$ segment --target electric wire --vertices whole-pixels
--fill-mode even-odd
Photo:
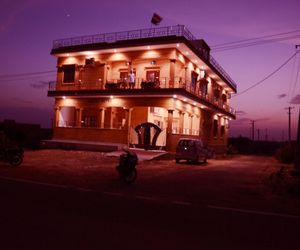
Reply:
[[[36,80],[41,78],[52,77],[52,78],[56,76],[53,73],[49,74],[50,73],[42,75],[36,76],[32,76],[17,78],[0,79],[0,81],[2,85],[8,83],[12,82],[17,83],[21,81],[32,80]]]
[[[222,47],[233,44],[246,42],[256,40],[258,40],[271,37],[285,35],[289,34],[294,33],[300,32],[299,28],[298,30],[296,30],[288,32],[279,33],[270,35],[268,35],[257,37],[245,39],[240,40],[231,42],[227,42],[222,44],[212,45],[211,48],[215,48]]]
[[[233,96],[234,97],[239,96],[247,92],[257,86],[261,84],[275,74],[286,65],[287,65],[287,63],[295,57],[300,51],[300,50],[298,51],[297,51],[282,64],[276,69],[268,75],[261,80],[256,83],[252,85],[246,89]]]
[[[12,74],[0,75],[0,79],[2,79],[5,78],[3,79],[18,77],[26,76],[41,75],[49,73],[53,73],[58,71],[54,70],[50,70],[52,71],[48,71],[36,72],[26,73]]]
[[[265,40],[252,42],[241,44],[233,45],[219,48],[213,49],[212,48],[212,52],[221,52],[229,50],[237,49],[242,48],[253,46],[261,45],[274,42],[278,42],[286,40],[292,40],[290,39],[300,38],[300,34],[298,35],[281,38],[277,38]]]

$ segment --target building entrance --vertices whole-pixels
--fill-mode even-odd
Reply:
[[[159,147],[156,145],[157,139],[162,130],[156,124],[148,122],[140,124],[139,125],[134,128],[136,129],[134,129],[137,134],[138,138],[138,144],[134,145],[139,148],[143,148],[147,150],[156,149]]]

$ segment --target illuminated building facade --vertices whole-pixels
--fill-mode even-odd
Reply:
[[[236,86],[234,82],[210,54],[210,49],[204,40],[198,40],[182,25],[112,33],[58,40],[54,41],[51,53],[57,58],[57,77],[56,82],[50,83],[48,96],[55,98],[54,119],[54,132],[53,139],[67,140],[94,141],[108,143],[120,143],[135,147],[150,149],[160,148],[173,151],[179,138],[200,138],[208,145],[218,150],[224,149],[227,143],[228,125],[230,119],[235,119],[235,112],[229,105],[229,100],[232,94],[236,92]]]

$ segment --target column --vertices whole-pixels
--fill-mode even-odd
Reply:
[[[82,109],[78,108],[76,110],[76,127],[81,127],[82,123],[81,124],[82,116]]]
[[[54,110],[54,119],[53,124],[54,128],[57,127],[58,127],[59,119],[59,117],[60,107],[55,107]]]
[[[113,107],[111,107],[110,110],[110,121],[109,126],[111,130],[113,127],[113,122],[114,116]]]
[[[131,130],[132,132],[131,127],[131,116],[133,108],[129,108],[127,114],[128,112],[128,137],[127,141],[128,140],[127,142],[128,146],[132,143],[136,143],[132,141],[131,140]]]
[[[175,80],[175,65],[176,61],[175,59],[171,59],[170,62],[170,75],[169,84],[169,88],[174,88]]]
[[[184,81],[184,85],[186,89],[187,88],[188,76],[188,67],[183,68],[185,69],[185,74],[184,79],[185,77]]]
[[[105,114],[106,108],[102,108],[101,111],[100,126],[100,128],[104,128]]]
[[[128,109],[123,110],[125,111],[125,122],[124,126],[125,128],[129,128],[129,116],[130,110]]]
[[[190,123],[189,130],[189,134],[192,135],[193,135],[193,118],[194,116],[190,114],[189,115]]]
[[[101,125],[102,111],[104,109],[100,108],[98,110],[97,125],[98,128],[101,128]]]
[[[167,134],[172,134],[172,130],[173,116],[173,110],[168,110],[168,117],[167,130]]]
[[[181,111],[179,111],[179,134],[183,134],[184,119],[184,115],[185,113]]]

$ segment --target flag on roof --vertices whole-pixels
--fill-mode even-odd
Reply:
[[[155,25],[158,25],[162,20],[162,16],[161,18],[158,14],[154,13],[152,17],[151,22],[152,23]]]

